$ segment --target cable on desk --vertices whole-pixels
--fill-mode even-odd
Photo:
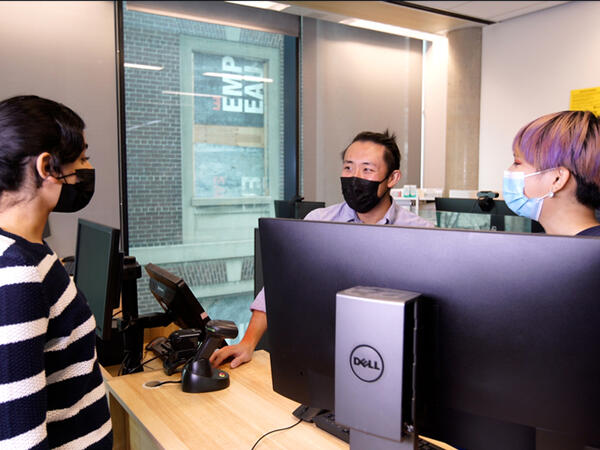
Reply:
[[[170,384],[170,383],[174,384],[178,384],[182,383],[182,379],[175,381],[170,380],[164,381],[159,381],[153,380],[155,381],[149,381],[144,384],[144,386],[150,388],[154,388],[160,386],[164,384]]]
[[[149,359],[143,362],[137,366],[135,368],[131,369],[129,373],[134,373],[136,370],[150,362],[160,357],[161,356],[156,356],[154,357]],[[118,375],[119,376],[123,374],[123,370],[128,359],[128,355],[127,354],[125,358],[123,361],[119,370]]]
[[[141,367],[143,367],[151,361],[153,361],[157,358],[160,358],[160,356],[156,356],[153,358],[151,358],[145,361],[138,366],[131,369],[131,372],[135,372],[137,370]]]
[[[260,441],[264,438],[270,434],[280,431],[282,431],[290,429],[302,422],[302,419],[299,419],[297,422],[287,427],[277,429],[270,431],[266,433],[257,440],[251,449],[252,450],[254,450]]]
[[[117,376],[120,376],[124,374],[124,370],[129,359],[129,354],[127,353],[126,352],[119,368],[118,373],[117,371]]]

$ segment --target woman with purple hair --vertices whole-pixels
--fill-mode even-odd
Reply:
[[[503,194],[508,207],[517,214],[540,222],[547,234],[590,236],[600,236],[600,225],[594,211],[600,207],[600,119],[588,111],[564,111],[542,116],[521,128],[515,137],[513,143],[514,163],[505,171]]]

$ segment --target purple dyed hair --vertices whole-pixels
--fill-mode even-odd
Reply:
[[[566,167],[575,177],[580,185],[581,181],[600,187],[600,120],[591,111],[564,111],[545,115],[529,123],[519,130],[513,141],[513,154],[520,156],[539,170],[549,169],[560,166]]]

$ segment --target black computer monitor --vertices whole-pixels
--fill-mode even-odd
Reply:
[[[465,214],[487,215],[485,219],[474,215],[471,221],[467,220],[465,222],[479,222],[471,226],[483,226],[487,229],[498,231],[522,231],[538,233],[544,232],[543,227],[536,221],[516,215],[506,204],[504,200],[497,200],[489,198],[480,199],[452,198],[436,197],[435,202],[437,226],[440,227],[463,228],[457,221],[461,216],[456,214],[451,217],[443,213],[462,213],[462,219],[466,220]],[[475,220],[476,216],[480,220]],[[485,225],[481,220],[484,219]]]
[[[170,315],[174,322],[182,328],[195,328],[204,330],[206,324],[210,319],[208,315],[188,286],[182,278],[154,264],[150,263],[145,265],[145,269],[149,276],[150,280],[149,284],[150,290],[158,302],[163,308]]]
[[[120,300],[122,259],[119,252],[119,230],[108,226],[78,218],[74,279],[76,285],[84,295],[94,316],[96,323],[96,334],[101,340],[108,341],[111,337],[111,325],[113,309],[119,306]]]
[[[435,363],[432,370],[418,376],[417,384],[425,395],[417,398],[421,414],[414,418],[420,433],[465,449],[582,449],[585,444],[600,447],[600,278],[600,239],[536,234],[414,228],[274,219],[259,219],[274,390],[302,404],[332,410],[334,405],[335,292],[358,285],[400,289],[422,293],[437,309],[437,320],[427,325],[435,344],[429,354]],[[362,326],[357,316],[356,327]]]
[[[516,215],[506,204],[503,200],[498,200],[487,198],[483,204],[479,199],[463,198],[455,198],[435,197],[435,202],[436,210],[455,212],[460,212],[486,214],[490,214],[515,216]]]
[[[318,201],[305,201],[301,198],[295,198],[290,201],[282,200],[274,200],[275,212],[275,217],[282,218],[303,219],[312,210],[325,207],[325,203]]]
[[[325,202],[315,201],[301,201],[295,203],[294,208],[295,219],[304,219],[306,215],[310,212],[315,209],[324,208],[325,206]]]

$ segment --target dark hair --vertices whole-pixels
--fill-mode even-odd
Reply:
[[[372,142],[381,145],[385,148],[384,156],[384,160],[388,168],[388,176],[395,170],[399,170],[401,158],[400,152],[396,142],[396,137],[394,133],[390,134],[387,129],[382,133],[367,131],[363,131],[356,135],[350,144],[346,147],[342,153],[342,158],[344,158],[346,151],[351,144],[358,141],[365,142]]]
[[[600,208],[600,188],[594,182],[589,182],[579,175],[575,173],[573,174],[576,181],[576,197],[577,201],[582,204],[589,207],[596,209]]]
[[[59,175],[61,165],[75,161],[84,149],[84,142],[83,131],[85,125],[83,121],[74,111],[62,104],[36,96],[19,96],[0,101],[0,194],[6,191],[16,191],[22,186],[26,166],[31,161],[31,157],[35,157],[44,152],[50,153],[51,157],[49,169]],[[41,186],[42,180],[35,170],[37,187]]]

